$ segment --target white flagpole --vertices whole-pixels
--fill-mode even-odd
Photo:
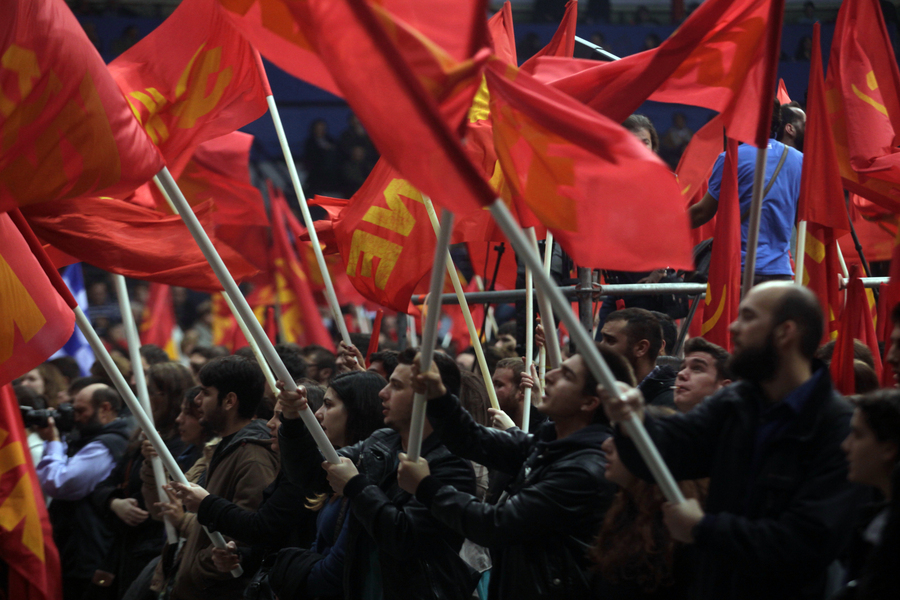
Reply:
[[[534,287],[532,269],[526,265],[525,282],[526,295],[525,300],[525,372],[530,376],[533,362],[534,346],[534,333],[535,325],[533,305]],[[521,430],[528,433],[529,429],[533,389],[529,386],[524,392]],[[526,229],[526,234],[537,248],[537,242],[534,226]]]
[[[449,275],[462,312],[481,373],[483,381],[486,387],[490,402],[492,408],[499,409],[499,405],[496,393],[480,340],[456,270],[448,251],[446,259],[446,268]],[[440,239],[441,226],[439,222],[431,200],[427,196],[424,200],[427,211],[436,235]]]
[[[436,341],[439,318],[441,311],[441,295],[443,287],[444,273],[453,223],[453,213],[446,209],[442,211],[439,234],[432,269],[427,306],[426,322],[423,331],[423,340],[420,356],[420,368],[423,373],[428,371],[431,367]],[[414,462],[420,457],[425,419],[425,407],[427,399],[425,394],[416,393],[414,397],[407,451],[408,459]]]
[[[516,251],[531,268],[536,280],[537,290],[544,289],[548,301],[559,313],[562,319],[566,324],[579,352],[597,381],[607,390],[621,400],[621,395],[617,386],[614,376],[600,354],[590,336],[571,309],[571,307],[550,278],[544,274],[540,259],[511,214],[501,199],[497,199],[489,208],[495,220],[504,232]],[[669,501],[677,504],[684,503],[684,497],[643,425],[636,415],[632,414],[632,418],[621,424],[631,438],[664,494]]]
[[[545,250],[543,264],[543,269],[546,276],[550,276],[554,240],[552,232],[548,231],[545,243]],[[542,385],[544,385],[547,367],[547,353],[546,344],[540,348],[539,363],[539,376]],[[545,329],[545,336],[548,334]]]
[[[753,285],[754,280],[757,251],[765,177],[767,153],[767,147],[757,149],[757,153],[754,176],[744,265],[744,273],[741,297],[745,297]]]
[[[799,221],[798,230],[796,252],[797,256],[796,258],[795,281],[796,284],[802,286],[805,267],[804,263],[807,234],[807,221],[805,220]]]
[[[268,95],[266,99],[273,122],[286,162],[293,187],[298,200],[299,207],[310,237],[310,241],[313,248],[325,287],[325,293],[327,301],[342,339],[348,346],[352,344],[340,307],[321,247],[300,181],[279,113],[273,95]]]
[[[125,279],[122,275],[114,274],[113,278],[116,289],[123,321],[132,369],[138,398],[144,410],[152,421],[153,415],[140,350],[140,345],[137,328],[135,323],[127,290]],[[167,481],[160,457],[156,456],[150,459],[158,494],[161,499],[166,498],[166,494],[163,486]],[[168,544],[175,544],[178,540],[178,535],[170,519],[166,517],[164,521]]]
[[[277,397],[278,391],[276,383],[276,379],[259,346],[247,326],[241,318],[233,301],[227,292],[223,292],[223,297],[232,313],[236,316],[236,321],[242,333],[250,346],[257,361],[273,394]]]
[[[253,312],[215,248],[166,167],[163,168],[157,176],[169,195],[173,203],[222,285],[226,293],[230,296],[250,333],[259,345],[262,352],[277,378],[283,382],[287,391],[297,391],[297,386]],[[318,421],[308,408],[300,411],[300,415],[323,455],[330,462],[336,464],[340,462],[336,451],[325,435]]]
[[[74,309],[77,325],[83,332],[94,352],[112,380],[115,387],[137,420],[139,425],[149,439],[161,460],[175,481],[190,485],[177,463],[153,425],[152,418],[145,412],[92,326],[79,306]],[[225,548],[225,541],[221,533],[206,531],[216,548]],[[239,577],[244,573],[242,567],[238,564],[231,572],[232,576]]]

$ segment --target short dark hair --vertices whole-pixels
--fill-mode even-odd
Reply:
[[[615,379],[633,386],[636,385],[634,373],[630,364],[618,351],[599,344],[595,344],[601,356],[610,369]],[[581,356],[585,367],[585,382],[581,393],[586,396],[596,396],[598,383],[582,354],[576,353]],[[593,424],[610,425],[604,409],[601,405],[594,413]]]
[[[302,378],[295,383],[305,386],[308,406],[311,411],[315,412],[321,407],[324,402],[324,396],[327,390],[327,389],[318,382],[307,378]]]
[[[148,366],[161,363],[169,362],[172,360],[165,351],[156,344],[145,344],[141,346],[139,351],[142,358],[147,362]]]
[[[260,366],[255,362],[241,356],[232,355],[213,359],[203,366],[198,374],[199,380],[203,386],[216,388],[219,395],[219,402],[230,393],[234,392],[238,400],[237,415],[245,419],[253,418],[264,393],[265,379]]]
[[[620,320],[626,321],[625,334],[630,345],[646,339],[650,344],[648,350],[648,358],[654,361],[658,357],[662,344],[662,329],[658,319],[650,311],[640,308],[632,307],[615,311],[609,314],[606,320],[608,322]]]
[[[209,346],[198,346],[193,347],[188,355],[198,354],[207,360],[211,360],[221,356],[221,352]]]
[[[662,337],[665,344],[666,355],[671,356],[677,342],[678,330],[672,317],[665,313],[657,311],[650,311],[658,320],[660,324]]]
[[[57,358],[46,361],[56,367],[67,381],[71,382],[80,377],[81,373],[80,367],[76,359],[71,356],[61,356]]]
[[[864,416],[868,425],[880,442],[890,441],[896,443],[900,448],[900,390],[891,388],[878,390],[854,400],[856,406]]]
[[[294,381],[304,378],[307,373],[307,364],[303,357],[300,348],[295,344],[287,343],[275,344],[276,352],[281,359]]]
[[[773,107],[770,128],[770,137],[775,138],[777,137],[780,129],[782,120],[781,111],[781,105],[777,98],[775,97]]]
[[[117,391],[111,387],[105,386],[95,390],[91,397],[91,404],[95,410],[99,409],[103,403],[108,403],[113,411],[118,415],[122,408],[122,401],[121,397]]]
[[[346,431],[345,437],[348,445],[352,445],[367,438],[376,430],[384,427],[384,422],[381,403],[378,393],[387,385],[386,380],[377,373],[366,371],[353,371],[338,375],[330,381],[330,386],[343,403],[347,414]]]
[[[441,377],[442,382],[448,393],[458,397],[460,390],[461,380],[460,369],[454,360],[442,352],[434,351],[433,360],[437,367]],[[413,365],[419,350],[412,348],[408,348],[398,355],[398,363],[405,365]]]
[[[800,345],[799,350],[804,357],[811,360],[815,354],[824,331],[824,319],[821,306],[815,294],[806,287],[793,285],[785,285],[783,295],[774,308],[773,313],[773,327],[788,321],[792,321],[797,324],[800,331]]]
[[[383,350],[373,353],[370,357],[370,363],[380,362],[383,364],[384,370],[389,379],[398,364],[398,352],[394,350]]]
[[[686,358],[689,353],[702,352],[709,354],[714,360],[718,380],[734,379],[728,367],[728,362],[730,358],[730,353],[723,348],[701,337],[695,337],[689,339],[684,346],[684,354]]]
[[[334,370],[336,363],[336,355],[332,352],[323,346],[314,344],[303,347],[301,351],[302,356],[313,365],[321,369],[330,368]]]
[[[874,357],[870,348],[863,342],[854,338],[854,360],[858,360],[864,362],[870,367],[874,369]],[[814,357],[827,363],[831,362],[836,344],[836,340],[830,340],[818,348]]]
[[[516,336],[516,331],[517,325],[515,320],[510,320],[500,325],[497,332],[497,336],[506,335]]]
[[[79,392],[90,385],[98,383],[106,383],[103,378],[95,376],[88,376],[86,377],[80,377],[73,380],[70,384],[68,389],[68,393],[72,398]]]
[[[494,372],[495,374],[498,369],[510,369],[513,373],[513,379],[516,387],[518,387],[521,382],[522,373],[525,373],[525,366],[524,361],[520,358],[511,357],[502,359],[497,363]]]
[[[780,122],[777,131],[776,140],[783,141],[786,126],[789,124],[798,124],[801,120],[801,116],[797,111],[802,109],[799,103],[795,101],[782,105],[779,110],[780,112]]]
[[[648,131],[651,139],[651,149],[656,153],[659,149],[659,136],[651,120],[644,115],[635,113],[630,116],[623,122],[622,127],[632,132],[636,132],[643,129]]]

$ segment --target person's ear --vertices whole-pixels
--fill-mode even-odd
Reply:
[[[648,353],[650,344],[649,340],[644,339],[639,341],[638,343],[634,345],[634,357],[640,358],[644,356]]]
[[[334,371],[330,368],[320,368],[319,375],[326,380],[330,380],[332,376],[332,371]]]
[[[776,326],[773,331],[773,336],[776,347],[783,348],[792,343],[799,343],[800,332],[796,322],[789,320]]]
[[[592,414],[597,410],[603,410],[602,403],[599,397],[595,395],[586,397],[581,407],[581,411]]]
[[[238,399],[235,392],[229,392],[222,400],[222,407],[226,410],[230,410],[233,408],[236,410],[238,403]]]
[[[797,132],[795,125],[793,123],[789,123],[785,125],[785,132],[789,134],[790,136],[795,137]]]

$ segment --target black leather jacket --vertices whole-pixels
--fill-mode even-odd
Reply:
[[[780,432],[774,434],[759,456],[755,470],[751,465],[762,408],[766,406],[760,387],[748,382],[739,382],[724,388],[687,414],[657,419],[647,417],[644,424],[676,480],[711,478],[705,511],[709,518],[694,529],[698,577],[691,597],[707,599],[808,599],[823,598],[826,570],[849,540],[863,489],[847,482],[847,460],[839,446],[848,433],[852,407],[834,391],[826,369],[800,411]],[[616,435],[617,450],[628,469],[640,478],[653,479],[629,438]]]
[[[361,598],[366,577],[373,570],[372,557],[377,556],[383,596],[386,600],[461,600],[470,598],[475,582],[459,554],[464,538],[441,523],[413,497],[398,487],[396,473],[401,443],[399,434],[389,429],[380,429],[360,443],[342,449],[338,452],[355,463],[360,473],[347,483],[343,494],[350,499],[351,518],[348,524],[348,539],[344,573],[344,597],[349,600]],[[311,491],[324,491],[329,489],[321,463],[323,459],[301,419],[283,419],[279,440],[284,474],[289,479]],[[476,489],[474,472],[470,463],[450,453],[434,434],[423,441],[421,454],[429,463],[431,472],[474,495]]]
[[[490,598],[529,598],[578,599],[591,597],[586,569],[586,552],[597,533],[617,487],[604,479],[605,457],[600,444],[611,435],[609,427],[593,424],[557,441],[553,423],[544,423],[533,436],[514,428],[505,432],[478,425],[452,395],[428,402],[427,415],[440,438],[455,454],[500,471],[516,474],[507,498],[495,506],[478,501],[467,492],[454,487],[435,472],[421,483],[416,496],[443,522],[474,542],[490,548],[493,564],[490,582]]]

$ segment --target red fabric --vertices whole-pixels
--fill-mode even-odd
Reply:
[[[466,244],[474,274],[482,278],[482,283],[485,288],[489,287],[496,267],[497,271],[497,277],[494,288],[496,290],[511,290],[516,289],[517,266],[514,251],[509,243],[504,243],[502,255],[498,253],[499,243],[471,241]],[[499,268],[497,268],[498,255],[500,262]]]
[[[900,212],[900,139],[900,75],[878,0],[847,0],[841,4],[833,39],[826,84],[829,102],[828,108],[844,187],[895,212]]]
[[[859,276],[859,267],[853,266],[850,271],[850,280],[847,290],[847,301],[842,315],[831,365],[831,372],[835,387],[844,395],[855,394],[855,378],[853,366],[854,354],[854,339],[858,339],[867,345],[872,351],[875,362],[875,370],[880,380],[882,375],[882,365],[868,296]]]
[[[458,305],[445,305],[443,308],[444,313],[451,318],[451,322],[450,335],[457,351],[464,349],[478,342],[478,340],[472,341],[463,314],[462,308]],[[481,333],[481,325],[484,319],[485,304],[475,304],[469,306],[475,328],[480,339]],[[477,291],[477,285],[473,279],[464,289],[465,293]]]
[[[506,63],[515,65],[518,64],[517,57],[516,43],[514,31],[512,11],[510,2],[507,0],[502,6],[500,10],[491,17],[488,21],[488,29],[491,48],[496,56]]]
[[[367,349],[365,357],[365,366],[368,368],[371,364],[371,355],[376,352],[378,347],[384,311],[383,309],[378,309],[372,328],[372,332],[370,338],[370,342]]]
[[[149,287],[149,295],[140,328],[141,344],[154,344],[165,350],[172,360],[177,360],[180,353],[174,342],[173,333],[177,326],[170,286],[165,284],[151,283]]]
[[[31,227],[40,238],[68,254],[102,269],[132,278],[181,286],[209,292],[223,289],[198,246],[194,242],[180,217],[163,215],[110,197],[59,201],[31,206],[22,211]],[[227,245],[220,244],[216,247],[236,281],[241,281],[258,271]],[[193,209],[215,244],[214,232],[209,214],[213,207],[208,203]]]
[[[0,214],[0,304],[3,308],[3,323],[0,327],[0,385],[7,383],[36,367],[66,343],[73,332],[74,324],[74,313],[56,290],[42,267],[8,214]]]
[[[661,46],[609,63],[600,63],[590,60],[539,59],[537,70],[542,81],[552,81],[555,87],[581,100],[616,122],[622,122],[647,99],[701,106],[724,113],[729,137],[763,148],[768,141],[784,4],[784,0],[706,0]]]
[[[783,79],[779,79],[776,95],[776,97],[781,105],[788,104],[792,101],[790,97]],[[818,26],[818,23],[815,25]]]
[[[297,24],[310,39],[315,39],[319,55],[384,158],[418,189],[444,207],[470,209],[491,203],[496,195],[463,150],[455,129],[462,123],[480,80],[480,63],[487,51],[480,52],[478,61],[469,58],[487,44],[484,16],[471,14],[480,1],[457,2],[441,18],[459,14],[471,17],[467,26],[456,28],[454,34],[474,42],[464,61],[444,52],[383,7],[360,0],[311,0],[304,3],[289,4]],[[433,3],[415,2],[416,6],[429,6],[427,13],[432,15]]]
[[[818,23],[814,26],[807,105],[807,119],[805,135],[803,165],[797,220],[812,222],[832,229],[835,240],[850,231],[849,221],[838,169],[838,163],[829,121],[824,85],[820,44],[820,27]]]
[[[807,286],[817,295],[825,315],[825,328],[822,343],[835,339],[844,304],[839,277],[842,273],[837,250],[837,246],[832,229],[810,221],[807,226],[807,234],[805,247],[803,285]]]
[[[723,149],[724,139],[724,127],[721,115],[715,117],[694,134],[685,150],[676,169],[676,175],[683,198],[687,200],[687,207],[695,204],[703,198],[708,188],[708,180],[715,162]],[[708,222],[697,228],[691,230],[691,242],[693,245],[714,236],[715,217]]]
[[[405,313],[416,285],[429,276],[436,244],[436,238],[420,193],[382,159],[377,164],[361,188],[353,197],[334,225],[335,237],[350,280],[361,295],[380,305]]]
[[[718,212],[705,303],[703,310],[701,336],[709,341],[731,350],[731,339],[730,324],[737,318],[741,289],[741,262],[735,259],[740,257],[741,239],[740,213],[737,177],[737,155],[738,145],[736,140],[729,139],[724,162]]]
[[[555,89],[542,84],[529,75],[493,59],[486,68],[496,151],[514,197],[521,198],[552,232],[564,249],[583,266],[633,271],[650,270],[668,265],[677,268],[692,268],[689,225],[675,180],[667,166],[628,131]]]
[[[521,65],[520,69],[532,75],[539,57],[546,56],[572,58],[574,51],[577,20],[577,0],[568,0],[562,20],[553,37],[549,43]]]
[[[214,0],[184,0],[162,24],[111,63],[109,69],[138,119],[165,159],[174,177],[178,178],[196,146],[205,141],[230,133],[260,117],[267,111],[266,96],[271,94],[254,50],[241,35]]]
[[[0,470],[3,474],[0,484],[0,506],[2,506],[3,526],[0,530],[0,553],[8,567],[8,582],[6,591],[10,599],[25,600],[55,600],[62,597],[62,588],[59,553],[55,545],[44,499],[35,469],[17,400],[11,384],[0,387]]]
[[[280,319],[282,336],[285,341],[302,345],[318,344],[333,351],[334,345],[330,335],[324,325],[310,287],[308,275],[303,269],[288,238],[287,224],[284,212],[288,208],[274,196],[272,206],[274,248],[273,252],[276,287],[281,311]]]
[[[90,195],[126,195],[155,175],[163,166],[162,160],[131,112],[97,52],[63,0],[21,0],[0,3],[0,48],[4,48],[0,81],[2,96],[0,115],[0,136],[4,140],[0,161],[0,212],[40,202]]]

